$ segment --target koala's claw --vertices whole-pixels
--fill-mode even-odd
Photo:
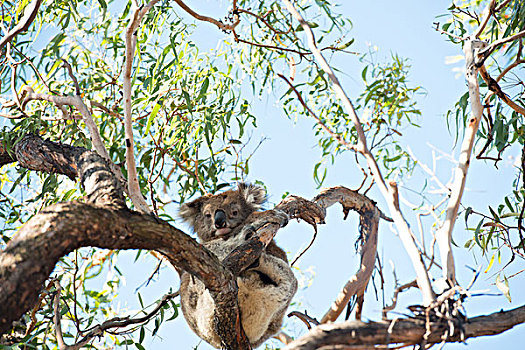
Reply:
[[[280,218],[280,227],[284,227],[288,224],[289,220],[289,218],[287,214],[281,211],[276,211],[277,216],[281,217]]]
[[[247,240],[251,238],[255,233],[256,235],[257,229],[252,225],[248,225],[244,227],[243,230],[245,233],[245,240]]]

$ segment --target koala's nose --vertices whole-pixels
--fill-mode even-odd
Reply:
[[[223,228],[226,227],[227,222],[226,221],[226,216],[225,212],[221,210],[217,210],[215,213],[214,218],[214,224],[217,229]]]

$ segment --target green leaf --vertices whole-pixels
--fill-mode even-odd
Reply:
[[[140,330],[139,339],[139,343],[142,343],[145,337],[145,331],[144,327],[141,327]]]
[[[142,298],[140,292],[137,293],[139,301],[139,302],[141,306],[141,308],[144,308],[144,306]]]
[[[319,27],[320,26],[316,23],[312,22],[307,22],[311,29]],[[299,24],[296,28],[296,30],[294,31],[299,32],[304,31],[303,26]]]
[[[145,131],[143,132],[147,135],[149,131],[153,121],[161,107],[161,105],[157,103],[154,107],[151,113],[148,118]]]
[[[138,343],[134,343],[135,347],[140,350],[146,350],[142,345]]]
[[[361,75],[364,82],[366,83],[366,77],[367,71],[369,66],[365,66],[365,67],[362,72]]]
[[[206,77],[201,86],[197,100],[202,100],[203,103],[206,99],[206,93],[208,89],[209,85],[209,81],[208,77]]]

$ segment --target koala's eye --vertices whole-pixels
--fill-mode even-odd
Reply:
[[[233,210],[232,212],[232,216],[234,216],[234,217],[238,215],[238,211],[237,210]]]
[[[211,213],[205,213],[205,217],[207,218],[211,218]]]

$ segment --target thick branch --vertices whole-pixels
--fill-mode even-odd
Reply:
[[[400,344],[411,345],[421,343],[427,331],[425,320],[404,319],[388,321],[363,323],[358,321],[346,322],[339,324],[324,324],[314,328],[306,335],[288,345],[284,350],[312,350],[327,347],[334,348],[339,345],[365,345],[370,346],[377,345]],[[468,320],[461,324],[463,332],[457,331],[444,339],[448,342],[456,342],[475,337],[499,334],[525,322],[525,305],[512,310],[499,312],[488,315],[476,317]],[[426,344],[439,343],[443,341],[443,337],[449,330],[447,322],[431,322],[430,327],[431,332],[426,339]]]
[[[466,76],[469,92],[469,98],[472,108],[472,115],[467,124],[458,162],[458,167],[456,168],[449,201],[446,212],[446,217],[443,225],[437,233],[436,238],[439,246],[443,271],[443,277],[453,283],[455,283],[455,273],[454,260],[451,247],[452,234],[457,215],[465,186],[467,173],[469,168],[472,150],[476,134],[479,127],[483,112],[483,108],[479,91],[478,72],[475,62],[475,58],[480,49],[486,46],[485,42],[472,38],[465,40],[464,51],[466,59]]]
[[[217,296],[216,305],[232,321],[239,319],[235,279],[229,271],[225,269],[215,256],[183,232],[154,217],[130,211],[124,205],[122,189],[105,162],[99,155],[86,149],[58,144],[43,140],[37,136],[29,135],[16,144],[12,158],[18,161],[20,165],[31,169],[61,173],[81,179],[87,193],[86,199],[89,203],[72,202],[56,204],[42,210],[25,224],[0,254],[0,334],[9,329],[12,322],[33,306],[44,283],[60,258],[79,247],[90,246],[112,249],[140,249],[157,250],[163,253],[174,266],[199,278],[213,294]],[[235,344],[237,340],[231,330],[235,329],[235,322],[226,327],[230,332],[221,335],[229,339],[228,344]]]

